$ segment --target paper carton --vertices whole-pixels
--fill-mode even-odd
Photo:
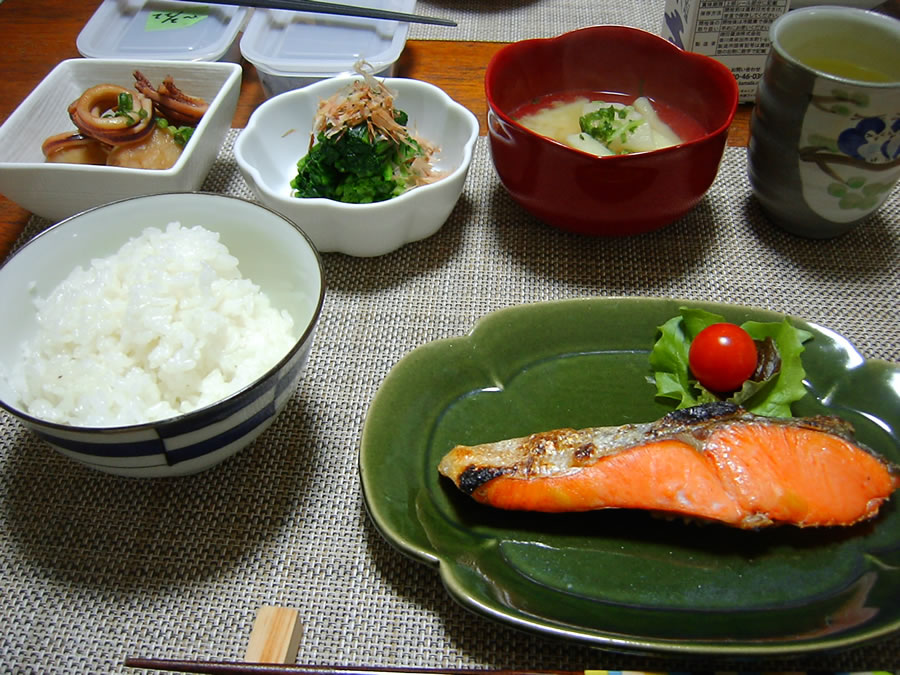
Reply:
[[[790,9],[790,0],[667,0],[665,10],[661,35],[683,49],[712,57],[730,68],[738,83],[740,102],[750,102],[754,100],[758,83],[761,78],[770,45],[768,34],[772,22]]]

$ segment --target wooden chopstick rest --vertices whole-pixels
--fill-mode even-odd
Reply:
[[[289,664],[296,662],[302,631],[302,625],[299,619],[299,614],[296,610],[284,607],[264,606],[258,610],[245,654],[245,662]]]

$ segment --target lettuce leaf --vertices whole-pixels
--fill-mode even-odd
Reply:
[[[748,321],[741,325],[754,340],[762,341],[770,337],[775,343],[781,362],[781,367],[776,373],[759,382],[748,380],[741,389],[726,399],[756,414],[777,417],[792,417],[791,404],[806,395],[804,384],[805,372],[800,358],[804,348],[803,343],[812,338],[812,333],[796,328],[785,318],[782,322],[766,322]],[[692,376],[689,366],[689,345],[697,334],[709,325],[725,321],[724,317],[698,308],[681,307],[679,315],[667,321],[659,327],[659,335],[649,357],[659,397],[673,400],[679,409],[722,399],[705,388]]]

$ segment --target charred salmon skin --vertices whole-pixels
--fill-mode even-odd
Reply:
[[[837,418],[824,416],[789,419],[761,417],[729,403],[712,403],[671,412],[655,422],[578,430],[560,429],[482,445],[454,447],[439,463],[439,472],[478,502],[501,509],[547,512],[571,512],[613,508],[645,509],[751,529],[786,523],[801,527],[850,525],[874,517],[900,483],[900,469],[854,441],[852,425]]]

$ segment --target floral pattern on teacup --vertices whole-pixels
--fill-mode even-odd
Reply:
[[[885,198],[900,174],[900,111],[884,112],[890,101],[878,99],[878,92],[871,93],[850,88],[818,87],[812,98],[804,120],[799,151],[801,176],[805,199],[812,210],[835,222],[849,222],[876,209]]]
[[[866,117],[860,121],[853,127],[846,129],[840,133],[837,139],[837,144],[840,151],[852,157],[863,160],[869,163],[885,163],[900,159],[900,117],[894,119],[891,125],[883,117]]]

